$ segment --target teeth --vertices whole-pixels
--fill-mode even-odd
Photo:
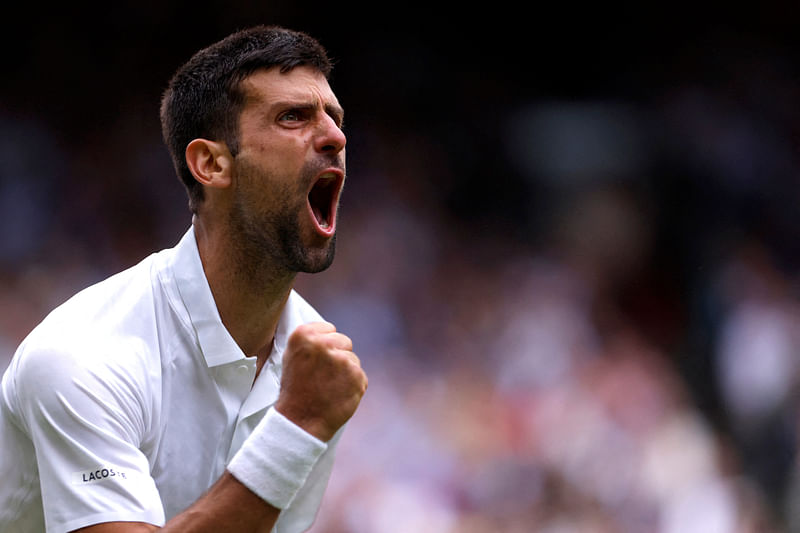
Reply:
[[[327,219],[324,218],[321,212],[318,208],[314,207],[313,206],[312,210],[315,217],[320,227],[326,230],[330,225]]]

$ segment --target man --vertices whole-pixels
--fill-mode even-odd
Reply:
[[[139,264],[81,292],[54,311],[22,342],[3,378],[0,399],[0,533],[56,532],[127,533],[154,531],[277,532],[305,531],[314,520],[332,467],[333,453],[344,423],[354,414],[368,383],[350,342],[291,289],[296,273],[323,271],[333,260],[338,200],[345,179],[343,111],[327,81],[331,65],[323,48],[308,35],[274,27],[258,27],[236,33],[197,53],[173,77],[161,103],[163,132],[178,174],[188,190],[193,225],[175,247],[150,256]]]

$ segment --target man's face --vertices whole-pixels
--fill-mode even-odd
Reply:
[[[241,82],[246,97],[239,124],[239,151],[234,160],[235,204],[230,214],[235,237],[255,261],[268,261],[270,267],[295,272],[318,272],[328,267],[333,261],[338,200],[345,178],[345,136],[341,130],[343,111],[323,74],[309,67],[298,67],[284,74],[276,68],[258,71]]]

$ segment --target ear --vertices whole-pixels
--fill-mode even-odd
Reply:
[[[233,158],[225,143],[201,139],[195,139],[187,145],[185,156],[188,167],[197,181],[205,186],[215,188],[227,188],[231,182],[231,171]]]

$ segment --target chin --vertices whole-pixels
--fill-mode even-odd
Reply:
[[[298,263],[298,267],[297,271],[312,274],[321,272],[330,267],[333,262],[335,254],[335,236],[323,247],[305,250],[302,258]]]

